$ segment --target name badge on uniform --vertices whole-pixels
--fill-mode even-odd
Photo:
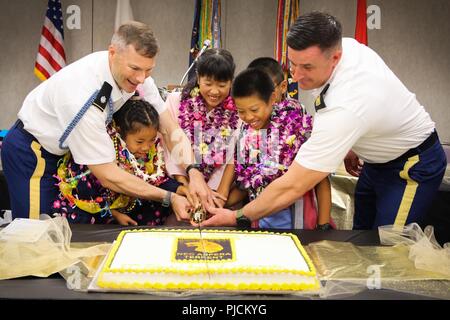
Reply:
[[[324,96],[326,93],[330,85],[329,82],[324,88],[322,91],[316,99],[314,103],[315,109],[316,112],[324,108],[326,108],[326,105],[324,100]]]

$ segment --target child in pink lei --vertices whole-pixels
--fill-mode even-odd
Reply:
[[[254,68],[250,68],[240,73],[234,81],[232,94],[236,102],[239,117],[245,122],[240,133],[237,148],[237,155],[235,167],[236,180],[240,189],[248,193],[250,200],[255,199],[267,185],[285,173],[292,162],[301,146],[306,140],[312,129],[312,118],[304,113],[298,101],[287,99],[275,105],[276,94],[273,81],[266,72]],[[265,228],[290,229],[294,227],[294,210],[291,206],[260,220],[258,227]],[[313,224],[304,223],[303,228],[310,229],[315,228],[317,223],[322,224],[329,223],[330,219],[331,200],[329,196],[328,203],[319,202],[318,214]],[[320,182],[316,189],[319,199],[324,189],[319,186],[329,180]],[[305,217],[307,212],[303,211]]]
[[[231,83],[234,76],[235,65],[232,56],[227,50],[219,49],[208,49],[200,57],[196,66],[196,75],[183,89],[182,93],[170,93],[166,101],[167,107],[174,119],[178,120],[180,126],[191,141],[196,159],[196,163],[200,163],[200,169],[211,189],[221,194],[228,194],[225,183],[221,183],[228,158],[232,163],[235,139],[234,135],[240,123],[234,102],[230,95]],[[188,178],[184,170],[179,164],[175,153],[170,154],[165,148],[165,160],[168,173],[184,185],[188,185]],[[222,207],[225,202],[216,198],[216,205]]]

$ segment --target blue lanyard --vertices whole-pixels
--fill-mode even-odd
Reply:
[[[63,144],[72,131],[84,115],[89,108],[89,107],[93,105],[94,101],[98,94],[100,90],[96,90],[86,102],[80,110],[75,116],[69,124],[62,135],[59,140],[59,148],[64,150],[69,148],[67,146],[63,146]],[[113,115],[114,111],[112,102],[110,96],[108,99],[108,112],[106,121],[105,126],[109,124],[112,120]]]

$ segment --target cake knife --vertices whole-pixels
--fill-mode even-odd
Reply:
[[[196,223],[198,224],[199,233],[200,237],[200,241],[202,248],[203,257],[205,264],[209,280],[211,280],[211,277],[207,260],[206,250],[204,244],[202,233],[201,222],[205,220],[206,216],[206,214],[201,205],[199,205],[194,211],[192,214],[192,220]]]

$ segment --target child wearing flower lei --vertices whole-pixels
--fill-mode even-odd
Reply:
[[[66,216],[70,222],[81,223],[111,223],[113,217],[121,224],[140,224],[155,225],[163,223],[168,213],[167,208],[161,208],[159,204],[148,201],[141,201],[113,191],[103,187],[94,175],[90,171],[87,166],[75,164],[69,152],[60,162],[57,173],[58,185],[60,190],[59,199],[54,201],[53,206],[55,212],[59,212]],[[129,100],[114,116],[113,124],[107,127],[107,131],[113,141],[116,152],[116,159],[119,166],[154,186],[171,189],[175,192],[179,185],[167,176],[163,159],[163,149],[157,137],[158,114],[150,104],[141,100]],[[136,145],[136,141],[143,141],[148,140],[146,146],[139,149]],[[134,154],[129,149],[135,150]],[[134,156],[139,153],[138,157]]]
[[[301,145],[307,140],[306,136],[312,129],[312,118],[304,114],[299,103],[293,100],[284,100],[282,103],[273,105],[268,126],[264,130],[253,129],[249,123],[244,124],[241,130],[235,169],[237,183],[244,189],[248,189],[250,200],[254,200],[268,184],[285,173],[292,162]]]
[[[120,167],[149,183],[157,187],[169,179],[166,173],[163,158],[163,149],[160,144],[160,139],[156,138],[153,145],[151,145],[149,150],[145,157],[137,159],[128,149],[125,142],[121,137],[121,136],[116,130],[114,126],[109,126],[108,131],[114,143],[116,154],[116,159]]]
[[[182,93],[169,93],[166,103],[167,108],[176,120],[191,142],[196,159],[196,163],[200,164],[200,170],[211,188],[221,194],[223,175],[227,162],[232,161],[234,146],[235,134],[240,123],[234,102],[230,95],[231,84],[234,74],[235,65],[232,56],[228,51],[221,49],[208,49],[199,57],[195,76],[184,88]],[[165,156],[169,174],[183,184],[188,184],[187,175],[167,151]]]
[[[237,76],[233,85],[233,96],[236,102],[240,118],[245,122],[240,133],[237,148],[237,154],[235,165],[236,182],[241,190],[245,190],[251,200],[255,199],[271,182],[284,174],[292,163],[300,147],[306,140],[312,129],[312,118],[304,113],[300,104],[296,101],[287,99],[275,104],[276,95],[274,89],[274,83],[267,73],[259,69],[251,68],[242,72]],[[291,208],[287,208],[264,218],[260,219],[258,227],[267,228],[292,228],[293,223]],[[329,204],[319,207],[319,215],[322,220],[330,218],[331,200]]]
[[[194,154],[201,156],[200,170],[203,174],[207,181],[216,169],[222,166],[226,161],[226,148],[232,138],[232,133],[237,129],[238,119],[234,102],[231,96],[227,96],[223,102],[208,112],[204,99],[200,94],[181,101],[179,109],[179,114],[178,118],[180,126],[186,134],[190,140],[193,148]],[[197,131],[201,134],[196,136]]]

